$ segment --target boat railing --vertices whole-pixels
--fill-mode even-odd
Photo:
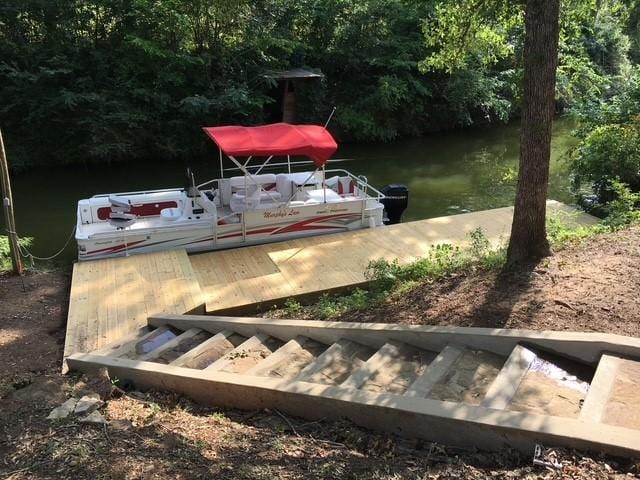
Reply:
[[[219,188],[219,185],[220,179],[212,179],[196,186],[197,189],[199,190],[206,186],[213,184],[217,182]]]
[[[185,189],[181,188],[169,188],[165,189],[160,189],[141,191],[137,191],[121,192],[105,194],[97,194],[92,196],[91,198],[101,198],[113,196],[137,195],[144,194],[163,193],[170,192],[181,192]]]

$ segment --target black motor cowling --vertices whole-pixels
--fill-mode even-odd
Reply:
[[[387,219],[384,224],[395,224],[400,223],[403,212],[405,211],[408,205],[409,190],[408,190],[407,186],[400,184],[392,184],[382,187],[381,192],[386,196],[381,201],[385,208]]]

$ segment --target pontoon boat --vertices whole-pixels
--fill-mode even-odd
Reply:
[[[188,172],[188,185],[183,188],[95,195],[78,203],[76,235],[80,261],[170,249],[183,248],[190,252],[222,249],[277,241],[306,236],[382,226],[385,221],[392,223],[399,221],[408,199],[407,188],[400,185],[389,185],[380,191],[369,185],[365,177],[358,177],[345,170],[326,170],[326,164],[337,148],[336,142],[324,127],[312,125],[293,125],[281,123],[254,127],[226,126],[204,128],[205,133],[219,146],[221,177],[196,186],[192,173]],[[223,153],[231,160],[242,175],[225,177]],[[314,165],[313,171],[292,171],[303,165]],[[283,173],[264,173],[273,166],[283,169]],[[292,161],[292,156],[305,156],[308,161]],[[286,157],[286,162],[271,163],[277,157]],[[257,157],[266,159],[259,164],[251,163]]]

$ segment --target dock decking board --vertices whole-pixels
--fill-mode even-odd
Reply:
[[[240,252],[241,257],[255,259],[254,263],[270,261],[267,271],[262,265],[250,272],[233,270],[230,275],[229,259],[239,256],[238,250],[217,251],[190,257],[196,271],[205,296],[207,312],[228,311],[260,304],[265,306],[292,297],[348,287],[365,283],[365,269],[371,260],[384,259],[408,263],[421,257],[433,245],[446,243],[462,245],[468,242],[467,234],[480,227],[484,234],[494,245],[506,240],[510,231],[513,207],[495,209],[404,223],[373,230],[368,229],[325,236],[319,236],[244,248]],[[558,202],[550,201],[548,207],[550,215],[561,217],[566,224],[594,224],[597,219]],[[241,263],[248,268],[251,262],[246,260]]]
[[[494,243],[506,240],[510,229],[513,207],[496,209],[404,223],[377,229],[367,229],[330,235],[311,237],[239,249],[211,252],[189,256],[183,250],[162,252],[78,263],[74,265],[64,354],[65,358],[73,353],[93,351],[126,335],[145,325],[147,317],[161,313],[181,314],[199,308],[206,302],[206,310],[211,312],[245,308],[288,298],[358,285],[366,282],[364,274],[369,261],[382,258],[407,263],[420,257],[433,245],[443,243],[460,245],[468,241],[467,234],[480,227],[487,238]],[[593,224],[597,219],[558,202],[549,202],[550,215],[561,215],[566,223]]]
[[[168,251],[135,256],[75,263],[73,273],[64,354],[65,358],[74,353],[96,350],[125,336],[146,325],[149,316],[163,312],[182,313],[198,309],[203,303],[202,293],[189,259],[185,251]]]

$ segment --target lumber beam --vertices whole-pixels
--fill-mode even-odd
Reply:
[[[430,392],[433,387],[441,380],[442,380],[451,367],[464,351],[464,347],[449,344],[445,347],[419,377],[413,383],[403,395],[410,397],[418,397],[425,398]]]
[[[541,331],[417,325],[407,325],[372,323],[336,322],[238,317],[228,317],[193,315],[156,315],[148,320],[149,325],[156,326],[171,325],[181,330],[200,328],[215,334],[223,330],[231,330],[249,338],[260,331],[286,342],[300,334],[324,344],[332,344],[342,338],[366,345],[377,350],[390,339],[432,351],[441,351],[447,344],[452,343],[476,350],[484,350],[507,357],[519,342],[584,363],[596,365],[603,351],[630,357],[640,357],[640,339],[618,335],[597,333]]]
[[[608,354],[603,354],[599,363],[580,412],[580,419],[598,422],[602,421],[606,407],[609,401],[611,391],[615,381],[620,364],[620,358],[616,356]]]
[[[535,353],[521,345],[517,345],[512,352],[497,376],[493,381],[481,403],[482,407],[498,409],[506,409],[514,396],[531,365],[537,357]]]

